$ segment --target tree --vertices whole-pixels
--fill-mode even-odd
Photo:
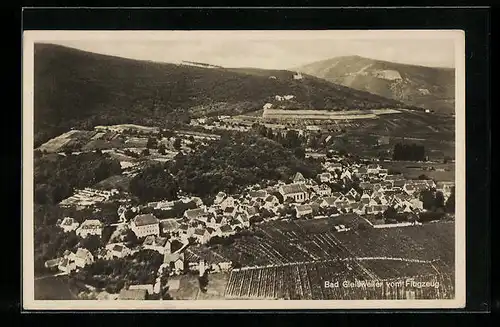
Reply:
[[[396,219],[397,215],[397,211],[392,207],[388,207],[388,208],[383,214],[386,219]]]
[[[148,137],[148,139],[146,147],[149,149],[153,149],[157,147],[158,146],[157,142],[158,143],[156,139],[152,137]]]
[[[437,209],[444,208],[444,196],[442,192],[439,191],[435,193],[435,208]]]
[[[448,213],[455,213],[455,187],[453,187],[450,195],[446,202],[445,207],[445,211]]]
[[[427,210],[434,210],[435,208],[436,202],[434,192],[430,190],[423,190],[420,195],[420,199],[423,203],[423,208]]]
[[[160,143],[158,147],[158,153],[164,155],[166,154],[166,146],[162,143]]]
[[[173,145],[174,149],[179,150],[180,150],[182,142],[180,138],[175,138],[174,143],[173,141]]]
[[[150,152],[148,148],[144,149],[141,153],[141,156],[149,156],[150,154]]]
[[[129,187],[131,193],[136,196],[142,201],[156,201],[164,199],[170,200],[174,200],[177,198],[178,188],[177,183],[171,175],[163,169],[161,165],[156,165],[154,166],[148,167],[132,178]]]
[[[100,237],[96,235],[88,235],[87,237],[82,239],[80,242],[80,246],[88,250],[92,253],[94,253],[100,248],[101,244]]]
[[[302,147],[298,147],[294,149],[294,153],[295,157],[299,158],[300,159],[304,159],[305,157],[305,151]]]

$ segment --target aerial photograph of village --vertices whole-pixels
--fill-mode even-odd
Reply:
[[[160,40],[82,39],[35,42],[33,58],[33,259],[35,300],[137,300],[160,301],[193,300],[406,300],[451,299],[455,298],[455,52],[453,39],[335,39],[293,38],[288,35],[281,38],[184,38]]]

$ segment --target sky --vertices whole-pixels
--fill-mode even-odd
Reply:
[[[376,38],[371,34],[355,34],[351,37],[345,33],[341,34],[292,34],[288,32],[250,35],[233,33],[229,36],[221,37],[215,32],[206,36],[197,32],[185,32],[179,37],[140,37],[136,34],[120,34],[120,37],[97,36],[56,39],[48,42],[88,51],[134,59],[176,63],[183,60],[200,62],[228,67],[251,67],[269,69],[289,69],[314,62],[339,56],[354,55],[381,60],[434,67],[454,67],[455,59],[455,40],[447,35],[433,34],[401,34],[387,38],[379,33]]]

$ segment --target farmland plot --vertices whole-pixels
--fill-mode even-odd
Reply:
[[[440,222],[438,223],[431,223],[420,226],[416,226],[396,228],[389,228],[381,230],[368,229],[335,234],[336,239],[350,251],[355,257],[393,257],[410,259],[429,260],[441,259],[445,263],[454,267],[454,222]]]
[[[418,275],[411,271],[397,278],[385,278],[371,279],[355,262],[346,260],[333,260],[299,264],[291,264],[258,268],[236,269],[231,272],[224,296],[229,299],[281,299],[304,300],[349,300],[372,299],[440,299],[453,298],[454,290],[452,275],[445,273],[441,274],[429,269],[426,274]],[[424,272],[429,263],[414,263],[421,266],[417,271]],[[418,287],[406,280],[418,283],[428,283],[431,287]],[[329,287],[325,285],[325,281],[332,283],[338,282],[338,287]],[[376,266],[383,267],[385,263],[377,263],[374,259],[372,263]],[[357,286],[353,286],[357,280]]]

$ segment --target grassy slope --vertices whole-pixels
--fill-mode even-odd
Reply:
[[[454,69],[444,68],[435,68],[395,63],[365,58],[357,56],[345,56],[312,63],[297,69],[308,74],[350,87],[406,102],[406,103],[448,113],[454,113]],[[403,83],[395,84],[388,80],[375,77],[370,73],[382,70],[397,70],[403,79]],[[420,94],[419,89],[429,89],[430,95]],[[368,75],[358,74],[363,69]],[[350,74],[358,73],[354,76]]]
[[[276,95],[291,94],[295,95],[297,101],[292,105],[298,108],[322,108],[347,109],[397,107],[402,104],[366,92],[362,92],[328,82],[324,80],[308,76],[299,81],[293,80],[293,72],[281,71],[277,79],[269,79],[264,70],[245,69],[241,70],[211,69],[127,59],[96,54],[49,44],[35,44],[35,145],[59,134],[72,127],[91,127],[95,124],[138,122],[145,124],[156,124],[169,120],[186,119],[185,114],[229,113],[234,114],[261,109],[263,105]]]

